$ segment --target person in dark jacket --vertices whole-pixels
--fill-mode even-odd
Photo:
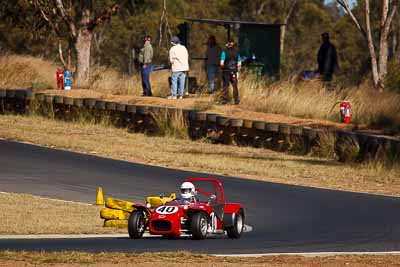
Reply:
[[[239,97],[237,75],[239,70],[241,66],[241,60],[239,52],[235,47],[235,43],[230,39],[226,44],[227,49],[221,53],[220,65],[222,69],[223,89],[222,104],[227,104],[229,99],[229,84],[231,83],[233,88],[233,92],[234,102],[237,106],[240,102]]]
[[[322,76],[324,81],[331,81],[334,72],[338,71],[339,68],[337,54],[335,46],[331,43],[329,37],[329,33],[325,32],[321,34],[322,40],[322,44],[318,52],[318,73]]]
[[[208,81],[208,92],[210,93],[214,93],[215,91],[216,86],[215,86],[218,68],[218,66],[220,62],[220,56],[221,52],[220,49],[217,44],[215,36],[210,36],[208,40],[208,43],[206,53],[206,66]]]

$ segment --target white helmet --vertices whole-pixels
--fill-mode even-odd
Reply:
[[[184,199],[188,199],[194,196],[195,196],[195,186],[190,182],[183,182],[181,186],[181,197]]]

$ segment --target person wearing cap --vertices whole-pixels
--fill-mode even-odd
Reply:
[[[329,33],[325,32],[321,34],[322,40],[322,44],[319,49],[317,58],[318,64],[318,73],[322,76],[324,81],[328,82],[332,80],[333,74],[334,72],[338,71],[339,67],[336,49],[334,45],[330,42]]]
[[[186,77],[186,72],[189,71],[189,59],[188,52],[185,46],[180,44],[180,40],[177,36],[173,36],[171,40],[172,47],[169,51],[169,58],[171,65],[172,72],[171,77],[171,94],[168,99],[182,99],[184,94],[185,83]]]
[[[215,92],[215,84],[220,58],[221,51],[217,44],[215,36],[210,36],[208,40],[207,48],[206,53],[206,66],[208,81],[208,91],[210,94]]]
[[[151,43],[151,38],[150,36],[146,36],[143,40],[143,46],[140,51],[138,58],[139,64],[140,64],[140,68],[142,84],[143,92],[143,96],[152,96],[151,86],[150,81],[150,76],[152,69],[153,49]]]
[[[229,99],[229,84],[232,83],[233,90],[234,104],[237,105],[240,103],[239,97],[237,76],[238,78],[238,72],[241,66],[241,60],[239,52],[235,47],[235,43],[230,39],[226,44],[227,49],[221,53],[220,64],[222,69],[223,89],[222,104],[227,104]]]

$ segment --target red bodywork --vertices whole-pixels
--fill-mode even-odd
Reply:
[[[201,212],[205,213],[209,221],[209,232],[214,234],[223,233],[225,229],[233,224],[229,218],[233,218],[232,214],[240,212],[243,213],[243,208],[241,204],[235,203],[226,203],[224,189],[220,180],[213,178],[189,178],[184,181],[191,182],[195,185],[197,193],[202,195],[209,199],[213,194],[217,197],[212,201],[197,201],[199,202],[189,204],[179,200],[179,199],[167,202],[163,205],[150,209],[142,205],[133,205],[138,210],[146,211],[147,219],[147,225],[149,233],[154,235],[175,236],[179,236],[182,234],[190,234],[190,223],[191,217],[194,213]],[[211,183],[214,192],[209,192],[201,188],[198,183]]]

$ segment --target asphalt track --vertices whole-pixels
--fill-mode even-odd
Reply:
[[[114,238],[15,240],[0,240],[0,250],[44,250],[53,251],[66,250],[143,252],[148,251],[170,251],[183,250],[216,254],[259,253],[342,252],[365,252],[400,251],[400,199],[396,198],[319,189],[247,180],[231,177],[215,176],[222,180],[225,188],[227,201],[241,202],[245,207],[246,223],[253,227],[253,231],[245,234],[238,240],[219,238],[197,241],[186,238],[171,240],[156,238],[147,238],[140,240],[132,240],[122,237]],[[175,192],[184,177],[213,177],[208,174],[181,171],[113,160],[87,155],[0,140],[0,191],[28,193],[54,198],[94,203],[97,187],[102,186],[106,197],[109,196],[143,202],[145,195]],[[310,169],[317,162],[310,162]],[[177,162],[181,156],[177,155]]]

